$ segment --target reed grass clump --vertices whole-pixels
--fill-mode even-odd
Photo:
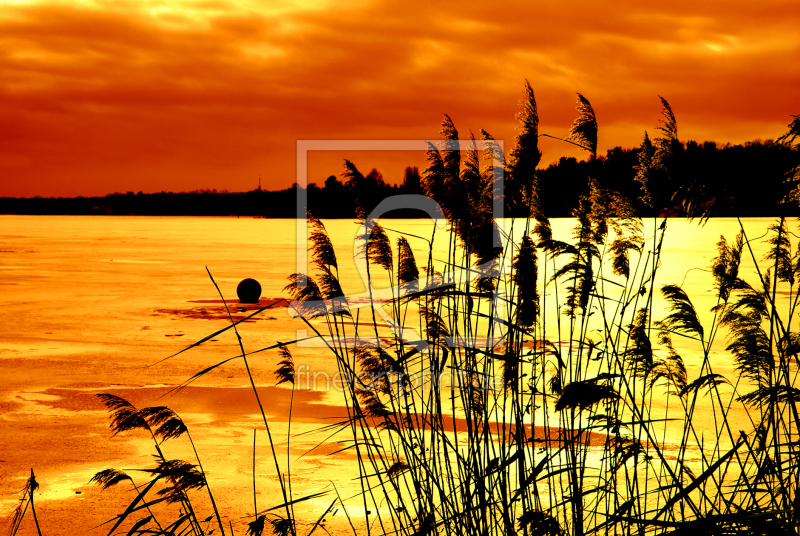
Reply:
[[[344,398],[349,418],[340,426],[351,434],[358,461],[363,507],[371,512],[360,529],[364,534],[493,534],[796,533],[798,528],[798,439],[797,384],[798,344],[795,282],[800,264],[784,217],[768,229],[768,255],[757,259],[744,229],[733,239],[721,236],[712,268],[716,297],[712,322],[704,326],[690,296],[677,284],[656,285],[668,219],[662,216],[645,223],[637,214],[634,202],[590,179],[573,212],[575,223],[572,241],[556,240],[538,194],[538,112],[532,89],[526,84],[518,136],[507,163],[488,150],[458,150],[459,133],[450,117],[444,116],[441,145],[431,145],[422,185],[449,223],[446,259],[429,258],[418,268],[404,235],[394,249],[378,223],[361,213],[367,231],[361,235],[370,293],[375,279],[390,280],[392,297],[381,303],[371,299],[373,326],[366,329],[333,305],[342,298],[340,285],[330,283],[331,271],[292,277],[289,287],[296,311],[328,346],[342,374],[349,379]],[[663,97],[663,115],[654,142],[645,134],[636,171],[644,204],[664,216],[676,203],[703,222],[710,217],[709,206],[677,188],[675,156],[680,150],[675,115]],[[565,140],[597,156],[597,120],[589,100],[578,95],[579,115]],[[497,161],[502,162],[507,203],[528,214],[501,230],[492,214]],[[734,361],[734,377],[716,372],[714,342],[720,336],[728,339],[726,350]],[[320,224],[312,218],[314,259],[331,256]],[[668,304],[666,317],[654,318],[655,302]],[[315,276],[328,288],[311,297]],[[391,316],[390,327],[378,325],[376,312]],[[740,270],[744,264],[755,271],[756,283]],[[360,176],[354,164],[348,161],[346,176]],[[691,355],[689,367],[677,347]]]
[[[720,237],[712,266],[715,302],[706,323],[681,285],[657,283],[669,210],[678,204],[701,223],[713,215],[705,192],[677,188],[676,154],[680,151],[675,115],[665,99],[657,138],[644,137],[636,169],[642,203],[661,216],[645,221],[637,215],[636,203],[590,178],[575,208],[572,240],[556,239],[539,194],[539,121],[534,92],[526,82],[517,138],[507,160],[489,133],[481,130],[481,145],[471,135],[464,151],[454,122],[445,115],[439,144],[431,144],[421,186],[438,204],[449,228],[427,239],[428,255],[420,264],[409,243],[420,238],[401,234],[396,240],[366,212],[367,200],[359,202],[359,250],[366,268],[369,326],[365,325],[341,284],[336,253],[322,221],[308,216],[313,273],[288,276],[289,307],[326,346],[344,381],[342,421],[325,429],[347,435],[360,492],[352,497],[336,496],[307,533],[327,531],[322,520],[336,510],[359,509],[363,516],[347,515],[346,529],[354,534],[452,535],[797,534],[800,527],[800,388],[797,381],[800,346],[797,315],[800,255],[787,219],[782,217],[766,231],[767,256],[759,259],[743,226],[735,237]],[[203,534],[210,529],[193,515],[189,493],[207,487],[201,466],[165,459],[160,442],[189,433],[180,419],[165,408],[138,410],[119,398],[105,395],[115,432],[143,428],[154,438],[158,464],[117,523],[159,501],[180,504],[183,533]],[[256,511],[246,533],[298,534],[293,504],[326,493],[320,490],[294,498],[289,458],[282,467],[262,408],[283,498],[266,513]],[[598,123],[589,100],[578,95],[578,117],[564,140],[596,156]],[[279,343],[278,380],[294,385],[294,365],[287,344]],[[495,209],[498,196],[521,217],[499,226]],[[96,474],[95,481],[105,487],[131,479],[127,474],[111,471]],[[172,529],[151,519],[131,533],[166,534]],[[356,187],[365,177],[348,160],[344,175]],[[258,393],[240,336],[240,350],[257,399]],[[776,143],[792,143],[796,120]],[[388,285],[389,298],[376,297],[376,282]],[[144,499],[158,482],[164,486],[149,503]],[[433,254],[438,243],[445,243],[443,259]],[[656,318],[658,303],[667,305],[666,315]],[[214,507],[216,530],[226,532]]]

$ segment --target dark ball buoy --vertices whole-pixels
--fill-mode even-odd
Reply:
[[[237,294],[241,303],[258,303],[262,290],[261,286],[255,279],[247,278],[240,282],[237,288]]]

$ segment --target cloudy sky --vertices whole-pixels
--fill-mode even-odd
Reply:
[[[600,153],[617,145],[632,147],[658,123],[661,94],[669,101],[678,119],[680,138],[734,143],[780,135],[800,108],[800,5],[794,0],[742,1],[596,2],[567,0],[517,3],[354,0],[350,1],[150,0],[0,0],[0,195],[25,196],[102,195],[117,191],[178,191],[207,188],[241,191],[255,188],[260,174],[264,188],[286,188],[295,181],[297,139],[422,139],[436,137],[443,112],[450,115],[461,132],[483,128],[511,145],[523,82],[528,78],[537,96],[543,133],[564,135],[575,116],[575,92],[590,99],[598,116]],[[365,171],[377,165],[389,182],[399,181],[404,165],[424,165],[421,153],[361,154],[354,162]],[[308,180],[320,183],[329,175],[341,173],[343,152],[313,154]],[[566,143],[544,142],[544,164],[575,153]]]

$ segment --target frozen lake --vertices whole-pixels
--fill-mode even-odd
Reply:
[[[98,469],[148,466],[152,456],[148,438],[130,433],[111,438],[106,410],[94,394],[108,391],[128,398],[138,406],[167,404],[178,412],[190,427],[216,497],[238,532],[243,533],[244,516],[252,513],[252,431],[256,427],[259,508],[279,503],[269,449],[243,367],[238,360],[222,366],[177,395],[159,399],[161,395],[207,366],[240,353],[234,334],[229,331],[196,349],[166,361],[162,360],[229,323],[206,269],[210,270],[237,318],[241,318],[236,297],[236,284],[248,276],[261,282],[263,300],[285,297],[286,277],[297,270],[297,221],[243,218],[76,216],[0,216],[0,363],[2,367],[0,458],[0,521],[12,511],[30,468],[34,468],[41,486],[36,509],[46,535],[82,533],[120,512],[125,490],[102,493],[87,481]],[[702,313],[715,304],[709,268],[721,233],[731,241],[740,228],[735,219],[717,219],[705,225],[675,220],[669,221],[657,286],[669,283],[682,285]],[[322,488],[338,476],[339,492],[356,491],[357,484],[340,477],[350,455],[324,456],[336,448],[325,447],[293,464],[294,493]],[[241,331],[247,352],[296,338],[304,325],[278,305],[242,325]],[[278,353],[273,350],[255,356],[250,363],[279,436],[285,438],[289,388],[273,386]],[[335,392],[299,391],[295,397],[293,433],[314,429],[345,413]],[[338,253],[345,292],[364,292],[351,255],[358,225],[349,219],[324,222]],[[333,360],[323,349],[292,348],[296,364],[312,371],[335,371]],[[430,237],[432,223],[425,220],[381,220],[384,227]],[[298,458],[325,436],[307,435],[292,441],[291,456]],[[313,518],[331,502],[324,497],[299,507],[296,516]],[[770,219],[748,219],[743,223],[751,238],[762,236]],[[178,440],[164,445],[172,458],[190,458],[189,447]],[[573,220],[552,220],[556,237],[568,239]],[[425,254],[425,241],[409,239],[419,261]],[[719,373],[732,370],[732,359],[716,365]],[[752,243],[759,258],[764,252],[763,240]],[[645,223],[645,237],[652,237],[652,221]],[[753,269],[747,263],[742,270],[749,277]],[[720,337],[715,352],[726,345]],[[690,350],[683,358],[692,366]]]

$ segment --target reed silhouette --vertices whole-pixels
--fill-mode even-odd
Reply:
[[[340,282],[336,253],[322,221],[309,215],[312,274],[291,274],[286,289],[296,314],[325,345],[345,382],[341,400],[347,417],[325,430],[350,437],[343,449],[354,455],[360,493],[343,498],[336,489],[294,491],[288,451],[284,467],[265,415],[239,334],[240,350],[270,443],[282,500],[255,512],[245,531],[251,535],[327,532],[324,520],[341,509],[353,534],[455,535],[724,534],[797,534],[800,527],[800,389],[797,385],[800,345],[797,315],[800,256],[785,215],[796,215],[798,196],[793,185],[778,208],[782,213],[760,238],[749,237],[742,226],[736,237],[720,237],[712,267],[715,299],[711,323],[703,324],[690,296],[678,284],[656,285],[669,213],[676,207],[702,222],[714,215],[717,193],[684,176],[689,148],[678,141],[676,115],[662,97],[663,115],[654,139],[644,135],[627,195],[610,189],[589,173],[572,210],[575,225],[570,242],[554,238],[543,195],[538,109],[532,87],[525,83],[516,140],[506,160],[487,131],[480,130],[483,150],[471,135],[464,150],[458,130],[448,115],[442,122],[440,145],[431,144],[419,187],[440,206],[449,226],[443,236],[433,229],[427,258],[418,263],[405,235],[392,242],[386,230],[366,212],[374,200],[365,184],[378,184],[378,175],[365,176],[347,160],[344,177],[365,195],[354,202],[363,223],[358,238],[369,290],[369,326],[364,326]],[[129,474],[109,469],[92,479],[105,488],[123,482],[134,485],[133,499],[115,520],[109,534],[126,524],[128,534],[196,534],[227,533],[215,505],[209,519],[198,520],[193,505],[203,488],[211,505],[215,504],[201,465],[165,458],[162,442],[189,434],[184,422],[166,407],[138,409],[117,396],[100,395],[111,412],[113,431],[143,430],[153,438],[157,461],[146,482],[135,483]],[[578,94],[578,117],[564,139],[589,152],[588,171],[597,170],[597,120],[589,100]],[[317,518],[298,525],[293,505],[327,494],[332,502]],[[277,380],[295,385],[291,342],[278,343]],[[771,146],[797,155],[798,118]],[[500,194],[517,217],[504,229],[495,223],[494,201]],[[162,503],[180,505],[173,517],[157,519],[149,507]],[[727,337],[728,368],[711,349],[718,337]],[[753,240],[766,239],[768,255],[759,259],[753,251]],[[654,319],[654,303],[660,299],[669,306],[665,317]],[[20,505],[33,505],[33,472]],[[447,243],[445,259],[433,256],[435,240]],[[688,368],[677,346],[691,352],[698,366]],[[378,283],[392,296],[380,302],[373,290]],[[785,178],[790,186],[800,181],[800,166]],[[494,182],[499,170],[506,177],[502,193]],[[199,371],[190,381],[207,373],[228,360]],[[359,508],[365,516],[349,516],[348,509]],[[642,220],[641,207],[654,217]]]
[[[743,227],[733,242],[721,237],[712,269],[717,297],[712,325],[703,326],[689,296],[678,285],[655,286],[669,211],[677,207],[702,223],[713,215],[718,193],[683,177],[685,146],[678,140],[676,116],[666,100],[654,140],[645,135],[635,168],[640,198],[632,199],[604,187],[590,174],[571,213],[576,222],[571,243],[554,239],[541,195],[538,112],[532,88],[526,84],[518,135],[507,163],[489,150],[459,150],[459,134],[449,115],[442,121],[442,144],[431,147],[421,186],[438,203],[449,224],[448,253],[438,271],[432,256],[418,269],[403,237],[397,242],[397,263],[387,233],[360,208],[366,231],[362,236],[370,292],[375,278],[386,278],[393,285],[388,307],[397,325],[414,325],[421,341],[378,327],[374,310],[387,306],[371,301],[373,328],[360,329],[331,270],[336,258],[320,221],[312,218],[312,252],[319,275],[293,274],[288,288],[309,328],[326,341],[342,373],[350,379],[344,398],[349,418],[340,426],[351,433],[358,460],[364,510],[375,512],[362,526],[363,533],[444,534],[567,534],[698,533],[795,534],[798,528],[798,430],[797,395],[798,333],[791,331],[798,299],[794,284],[800,272],[800,254],[792,250],[785,216],[768,229],[769,255],[756,259]],[[578,94],[578,117],[564,140],[590,152],[590,162],[597,161],[597,121],[589,100]],[[506,201],[523,214],[508,231],[497,228],[492,212],[494,168],[487,161],[504,165]],[[716,372],[709,353],[720,329],[728,333],[737,376],[729,379]],[[691,377],[672,341],[675,335],[693,341],[700,363],[698,377]],[[652,310],[657,293],[671,307],[665,319],[653,319]],[[696,417],[702,399],[713,416],[711,428],[704,429]],[[656,215],[648,241],[637,205]],[[789,145],[796,120],[774,146],[796,152]],[[361,176],[352,162],[346,162],[345,176],[358,183]],[[740,270],[743,262],[756,271],[757,284],[750,283]],[[732,422],[735,408],[743,409],[749,422]],[[777,209],[797,213],[790,195]],[[508,268],[499,269],[502,258],[512,260]],[[666,397],[665,409],[652,403]],[[787,182],[797,181],[797,166]],[[440,383],[447,370],[451,381]],[[481,130],[484,142],[493,138]]]

